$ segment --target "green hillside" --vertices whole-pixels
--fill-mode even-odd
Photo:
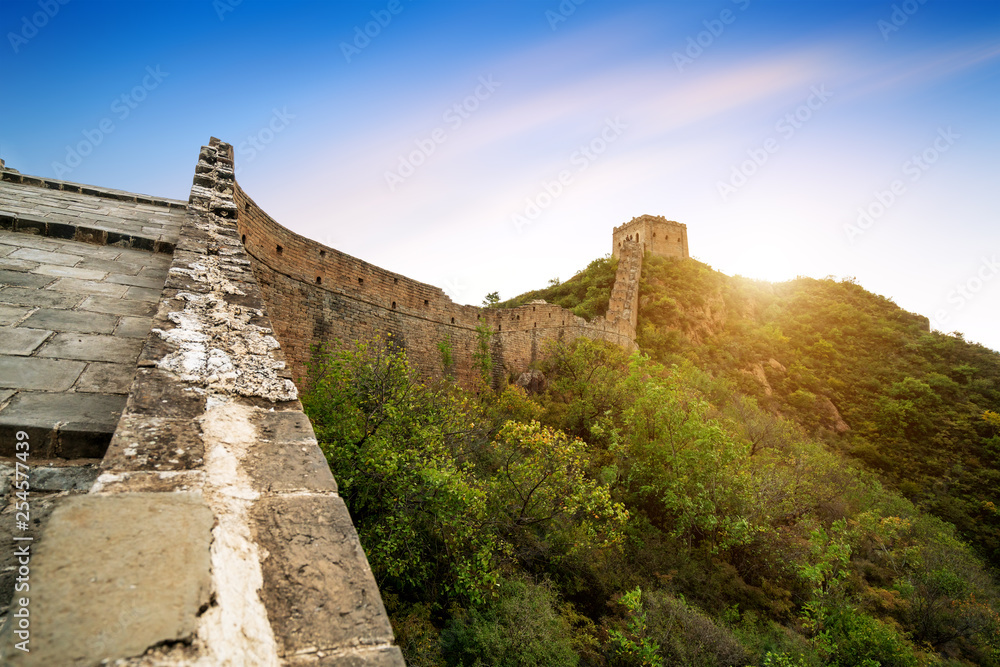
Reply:
[[[928,333],[925,321],[850,282],[804,279],[774,285],[725,276],[698,262],[646,258],[640,295],[639,343],[643,353],[630,357],[614,346],[582,340],[552,347],[541,366],[546,390],[533,396],[516,387],[468,392],[448,383],[428,387],[416,378],[403,352],[381,339],[317,352],[304,402],[359,533],[409,665],[887,665],[1000,665],[1000,593],[997,588],[998,520],[995,506],[1000,442],[1000,355],[955,337]],[[604,313],[615,266],[603,258],[572,279],[512,300],[514,304],[541,298],[592,316]]]

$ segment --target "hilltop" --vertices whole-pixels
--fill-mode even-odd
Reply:
[[[697,261],[645,255],[640,283],[636,355],[601,340],[552,340],[538,359],[530,394],[512,382],[497,387],[489,360],[490,334],[483,329],[475,363],[482,380],[472,391],[453,381],[424,382],[402,349],[377,338],[317,355],[304,402],[367,552],[402,650],[410,665],[906,665],[999,664],[1000,598],[997,583],[999,521],[993,499],[1000,458],[1000,353],[928,330],[927,321],[850,281],[802,279],[773,284],[726,276]],[[580,274],[496,306],[517,308],[543,299],[591,320],[607,310],[618,265],[612,257],[595,260]]]

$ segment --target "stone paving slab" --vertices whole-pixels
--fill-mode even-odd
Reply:
[[[37,275],[14,270],[0,269],[0,285],[5,285],[34,288],[41,288],[53,282],[54,278],[41,275]]]
[[[159,301],[162,289],[155,289],[143,287],[128,287],[125,296],[130,299],[145,301],[155,303]]]
[[[47,224],[67,224],[84,227],[110,235],[140,234],[152,241],[175,244],[182,223],[188,215],[186,202],[129,193],[51,179],[39,179],[5,171],[0,186],[0,210],[24,219],[13,219],[8,224],[10,228],[31,229],[41,234],[48,234]]]
[[[151,317],[155,313],[156,305],[152,303],[97,296],[89,296],[80,304],[79,309],[93,312],[125,316],[142,317]],[[0,302],[3,298],[3,292],[0,290]]]
[[[75,391],[80,392],[118,394],[127,395],[135,373],[135,364],[101,363],[90,363],[75,383]]]
[[[152,324],[152,318],[148,317],[139,317],[123,316],[114,332],[116,336],[134,338],[145,338],[149,332]]]
[[[19,325],[22,327],[48,329],[55,331],[66,332],[98,334],[111,334],[118,325],[119,318],[112,315],[80,311],[53,309],[38,309]]]
[[[93,258],[85,258],[75,266],[79,268],[99,271],[108,273],[113,272],[130,275],[138,275],[140,271],[143,267],[137,264],[132,264],[116,261],[111,259]]]
[[[8,326],[18,322],[31,312],[32,308],[28,307],[20,306],[0,305],[0,326]]]
[[[38,357],[52,357],[62,359],[114,362],[124,359],[134,359],[138,358],[142,345],[142,340],[121,338],[112,336],[92,334],[57,333],[47,345],[38,353]]]
[[[134,276],[128,275],[120,275],[116,274],[108,275],[105,279],[106,283],[110,283],[154,289],[159,293],[162,289],[166,272],[163,272],[162,276],[158,277],[154,276],[138,275]]]
[[[107,276],[107,272],[59,265],[41,265],[30,272],[32,273],[46,276],[75,278],[85,280],[99,280],[103,279]]]
[[[18,250],[8,256],[9,258],[33,261],[41,263],[72,266],[80,262],[81,256],[26,247]]]
[[[151,324],[151,316],[155,306],[149,297],[159,293],[171,257],[141,250],[104,246],[0,230],[0,239],[6,248],[0,269],[0,388],[4,395],[0,408],[0,443],[5,429],[9,434],[19,427],[29,430],[38,449],[32,453],[48,452],[50,456],[103,456],[116,425],[136,367],[136,361]],[[100,269],[84,266],[95,261],[103,264]],[[107,280],[111,274],[120,278],[115,283]],[[148,274],[138,276],[142,269],[150,269]]]
[[[0,269],[8,269],[26,271],[33,269],[39,266],[39,263],[25,260],[12,259],[8,257],[0,258]]]
[[[149,646],[189,640],[197,629],[200,611],[209,603],[211,592],[210,570],[213,514],[199,493],[84,495],[66,498],[52,513],[32,561],[32,650],[29,654],[14,649],[10,623],[0,638],[0,663],[14,665],[94,665],[143,654]]]
[[[23,305],[41,307],[71,308],[82,301],[82,295],[18,287],[5,287],[0,289],[0,303],[14,305]]]
[[[15,452],[16,430],[27,430],[31,438],[33,455],[52,458],[97,458],[103,456],[126,401],[126,396],[101,394],[32,392],[21,391],[0,412],[0,456],[12,456]]]
[[[66,391],[72,387],[86,366],[84,362],[32,357],[0,356],[0,387],[21,390],[38,390],[58,392]]]
[[[53,332],[49,330],[17,327],[13,328],[4,328],[0,333],[0,355],[6,355],[25,356],[29,355],[37,349]]]
[[[127,286],[90,280],[82,280],[74,278],[60,278],[47,288],[54,291],[67,292],[78,294],[89,294],[114,297],[119,298],[124,297],[129,288]]]

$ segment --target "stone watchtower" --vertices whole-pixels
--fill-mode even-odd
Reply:
[[[619,258],[626,241],[638,241],[644,253],[647,249],[655,255],[666,257],[689,258],[687,228],[685,224],[668,220],[661,216],[641,215],[613,229],[613,257]]]

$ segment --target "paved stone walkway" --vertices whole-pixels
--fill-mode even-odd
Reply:
[[[66,232],[72,232],[76,228],[91,231],[86,240],[113,245],[124,239],[139,239],[148,242],[143,246],[129,242],[125,245],[152,250],[155,242],[172,245],[176,243],[180,227],[187,214],[186,203],[158,198],[154,199],[118,191],[57,181],[48,181],[9,172],[0,172],[0,229],[10,230],[16,222],[21,228],[36,229],[38,234],[47,235],[46,224],[60,227]],[[31,184],[10,182],[10,178],[28,180]],[[95,231],[102,234],[102,238],[90,238]]]
[[[99,458],[103,455],[124,406],[143,341],[148,332],[171,259],[167,254],[82,243],[0,230],[0,456],[12,456],[15,431],[26,429],[31,437],[33,458]]]

